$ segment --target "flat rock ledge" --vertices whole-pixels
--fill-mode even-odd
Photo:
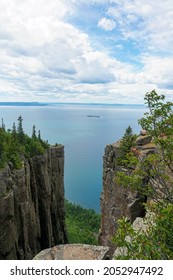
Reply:
[[[110,259],[109,252],[109,247],[103,246],[90,245],[80,244],[68,244],[64,245],[58,245],[54,247],[46,249],[42,251],[33,258],[33,260],[108,260]]]

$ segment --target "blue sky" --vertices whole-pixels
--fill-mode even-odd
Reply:
[[[76,102],[111,103],[142,103],[145,93],[154,89],[172,99],[173,94],[173,0],[88,0],[0,0],[0,101],[31,101],[54,102]]]

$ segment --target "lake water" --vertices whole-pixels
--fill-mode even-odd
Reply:
[[[60,143],[65,146],[65,195],[67,199],[80,205],[87,208],[92,208],[99,212],[100,210],[100,195],[102,188],[102,169],[104,149],[106,145],[117,141],[124,133],[126,128],[130,125],[135,133],[139,133],[140,129],[138,125],[137,120],[142,117],[146,110],[143,106],[131,105],[112,105],[56,104],[52,104],[47,106],[0,106],[0,117],[3,118],[6,128],[12,128],[13,121],[17,124],[18,115],[22,115],[23,121],[23,127],[25,132],[31,135],[33,125],[35,125],[37,130],[41,129],[41,137],[46,140],[51,144]],[[100,117],[87,117],[90,115]]]

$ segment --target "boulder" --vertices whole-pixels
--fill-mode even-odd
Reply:
[[[144,136],[147,135],[147,131],[143,129],[140,131],[140,135]]]
[[[136,145],[145,145],[151,142],[152,138],[151,135],[143,135],[145,136],[141,135],[137,137],[136,141]]]
[[[155,150],[156,149],[156,145],[153,143],[151,142],[142,146],[142,150]]]
[[[110,259],[108,252],[109,252],[109,247],[81,244],[68,244],[64,245],[58,245],[56,246],[42,251],[34,257],[34,260],[101,260]]]

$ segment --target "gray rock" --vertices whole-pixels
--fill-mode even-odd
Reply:
[[[69,244],[67,245],[59,245],[42,251],[34,257],[34,260],[101,260],[110,259],[109,254],[109,247],[99,246],[80,244]]]
[[[52,147],[46,151],[44,155],[32,157],[29,160],[24,158],[23,167],[19,170],[14,170],[12,165],[7,165],[4,169],[0,171],[0,259],[31,259],[41,250],[55,245],[56,244],[62,244],[67,242],[65,222],[64,197],[64,146],[60,146],[56,147]]]
[[[147,144],[151,142],[152,138],[150,135],[143,135],[145,136],[141,135],[137,137],[136,141],[136,145],[143,145]]]
[[[140,131],[140,135],[144,136],[147,135],[147,131],[143,129]]]
[[[124,216],[126,216],[130,221],[134,221],[137,216],[143,215],[144,208],[143,203],[145,202],[145,198],[142,197],[134,191],[129,188],[124,188],[123,186],[116,184],[116,172],[120,171],[129,173],[129,170],[116,166],[115,161],[117,156],[119,152],[119,142],[111,145],[106,146],[104,155],[103,160],[104,160],[103,165],[103,188],[101,196],[101,227],[100,232],[99,241],[102,246],[106,246],[110,247],[110,254],[112,254],[115,250],[116,245],[112,243],[112,237],[116,234],[118,224],[116,222]]]

